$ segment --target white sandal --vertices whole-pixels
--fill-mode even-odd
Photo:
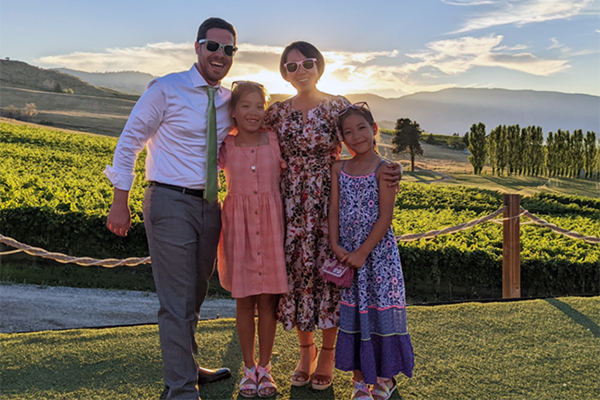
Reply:
[[[241,380],[239,386],[239,394],[244,397],[248,398],[255,397],[258,392],[257,382],[256,367],[248,368],[244,365],[244,375]],[[247,391],[251,393],[245,393],[242,391]]]
[[[354,379],[352,380],[354,388],[351,400],[373,400],[373,398],[370,391],[368,386],[363,382],[365,381],[355,381]]]

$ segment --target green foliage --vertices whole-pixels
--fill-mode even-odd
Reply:
[[[486,158],[486,129],[483,123],[473,124],[470,131],[469,138],[469,146],[468,148],[471,154],[469,157],[469,161],[472,165],[474,169],[474,174],[480,174],[485,164]]]
[[[144,152],[136,165],[136,179],[130,197],[134,225],[126,238],[116,237],[105,228],[106,218],[112,199],[112,186],[101,172],[112,160],[116,138],[78,134],[0,123],[0,233],[30,245],[74,256],[101,258],[141,257],[149,255],[142,223],[143,170]],[[407,292],[426,300],[492,297],[500,297],[501,279],[502,225],[487,223],[456,234],[440,236],[435,239],[400,243],[399,247],[406,276]],[[558,235],[545,228],[529,225],[522,228],[522,295],[557,295],[598,293],[600,289],[600,253],[597,246]],[[502,196],[496,192],[459,186],[444,186],[403,183],[397,198],[393,224],[396,234],[419,233],[456,225],[487,215],[502,206]],[[600,236],[600,199],[542,193],[522,199],[523,206],[541,217],[563,228],[577,231],[585,235]],[[226,195],[223,188],[219,196]],[[471,135],[471,143],[477,135]]]
[[[105,228],[107,211],[112,201],[112,186],[102,173],[105,166],[111,162],[116,140],[105,137],[61,132],[2,123],[0,129],[0,218],[3,234],[30,245],[75,256],[85,256],[101,258],[131,256],[144,256],[148,253],[142,219],[142,205],[143,154],[136,167],[137,183],[131,193],[133,223],[131,231],[125,239],[119,239]]]
[[[423,151],[421,147],[422,131],[418,123],[407,118],[402,118],[397,120],[395,130],[395,134],[391,142],[392,144],[392,153],[396,154],[409,153],[411,158],[411,171],[415,172],[414,165],[415,157],[423,155]]]
[[[426,143],[428,144],[435,145],[437,142],[434,137],[432,133],[431,133],[427,136]]]
[[[586,178],[597,177],[600,167],[599,159],[600,157],[600,146],[597,145],[595,132],[587,131],[584,141],[584,166]]]

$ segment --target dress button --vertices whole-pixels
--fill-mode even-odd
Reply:
[[[257,194],[257,191],[255,189],[254,194]]]
[[[256,234],[259,235],[259,231],[256,231]]]
[[[257,255],[261,255],[261,252],[257,252]]]
[[[257,274],[260,276],[262,276],[262,273],[260,272]]]
[[[253,149],[252,148],[251,153],[254,153],[256,151]]]
[[[258,211],[255,211],[255,214],[258,215]]]

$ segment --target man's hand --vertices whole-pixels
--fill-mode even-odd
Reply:
[[[383,174],[382,179],[387,182],[388,187],[398,186],[402,178],[403,172],[403,168],[401,164],[387,161],[383,170],[382,173]]]
[[[114,198],[107,220],[107,228],[116,235],[124,237],[131,226],[131,214],[128,202],[130,192],[114,188]]]

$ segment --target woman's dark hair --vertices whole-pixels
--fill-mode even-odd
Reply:
[[[241,82],[236,82],[233,88],[230,101],[230,113],[234,110],[237,104],[243,96],[249,93],[256,93],[260,95],[264,100],[265,109],[268,103],[269,95],[264,86],[255,82],[247,81],[243,81]]]
[[[200,26],[198,30],[196,42],[202,39],[206,39],[208,30],[215,28],[228,30],[233,36],[234,38],[234,46],[237,42],[237,35],[234,26],[221,18],[212,17],[205,20]]]
[[[301,53],[308,58],[314,58],[318,60],[316,64],[318,72],[318,77],[320,78],[324,71],[325,65],[325,61],[323,56],[319,50],[313,45],[307,42],[301,41],[297,41],[288,45],[284,50],[281,56],[280,63],[280,72],[284,79],[287,78],[287,71],[284,65],[287,61],[288,54],[293,50],[297,50]]]
[[[349,106],[339,117],[338,122],[338,126],[343,139],[343,121],[347,118],[352,115],[358,115],[364,118],[369,125],[374,128],[373,146],[375,153],[379,154],[377,146],[377,137],[378,131],[375,130],[376,123],[372,114],[368,109],[364,107],[356,108]]]

